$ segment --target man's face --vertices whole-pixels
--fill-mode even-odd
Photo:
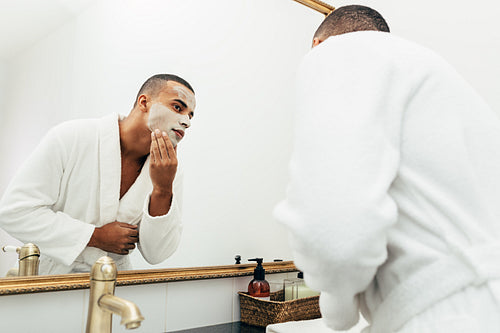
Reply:
[[[151,131],[158,129],[167,133],[174,147],[181,141],[184,136],[186,129],[190,127],[190,121],[194,114],[196,103],[193,92],[183,85],[174,81],[168,81],[167,83],[157,96],[151,102],[149,113],[148,126]]]

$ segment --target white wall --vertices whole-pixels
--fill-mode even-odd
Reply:
[[[5,93],[4,88],[5,90],[6,72],[6,64],[4,60],[0,58],[0,108],[2,108],[5,99],[4,98]],[[1,125],[3,122],[3,113],[0,113],[2,116],[2,122],[0,122],[0,126],[3,126]]]
[[[0,58],[0,134],[0,157],[1,155],[0,164],[0,181],[4,179],[5,169],[3,168],[10,165],[8,156],[5,152],[12,144],[12,142],[6,134],[9,128],[9,121],[11,114],[6,108],[6,98],[8,94],[7,88],[9,84],[8,81],[9,77],[8,72],[8,62]],[[17,266],[17,253],[3,253],[0,249],[0,277],[5,275],[9,269]],[[0,228],[0,248],[6,245],[13,245],[17,246],[22,244],[22,243],[13,238]]]
[[[163,72],[177,73],[193,84],[198,101],[194,121],[179,149],[185,177],[184,214],[185,228],[180,248],[162,267],[195,266],[233,263],[234,254],[241,254],[244,259],[262,255],[266,260],[291,258],[283,228],[272,219],[272,208],[284,195],[287,178],[287,163],[290,151],[293,76],[300,59],[309,49],[312,35],[323,16],[291,0],[169,0],[128,1],[108,0],[96,3],[48,36],[9,60],[10,76],[2,118],[7,112],[10,119],[8,126],[3,126],[1,151],[4,161],[0,166],[0,193],[26,156],[50,127],[64,120],[86,117],[98,117],[113,112],[128,114],[140,84],[150,75]],[[451,1],[361,0],[357,2],[377,8],[387,19],[394,33],[430,47],[448,59],[495,109],[500,113],[500,44],[500,30],[495,25],[500,6],[493,0],[481,0],[467,6]],[[135,252],[134,259],[138,268],[148,267]],[[345,1],[329,1],[337,6],[349,3]]]
[[[453,65],[490,105],[496,112],[500,114],[500,52],[500,30],[497,23],[500,15],[500,3],[495,0],[479,0],[474,2],[450,0],[423,0],[419,1],[409,0],[356,0],[354,3],[369,6],[379,11],[387,20],[392,33],[417,42],[430,48],[437,52]],[[338,0],[328,2],[336,5],[337,7],[353,3],[354,1]]]

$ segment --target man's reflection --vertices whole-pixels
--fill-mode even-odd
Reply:
[[[0,203],[0,226],[11,235],[23,242],[32,242],[39,246],[41,253],[40,274],[60,274],[89,271],[96,259],[107,254],[114,259],[119,269],[132,269],[128,254],[137,246],[147,262],[157,264],[169,257],[177,249],[182,228],[181,221],[181,178],[178,174],[176,151],[178,142],[182,140],[194,114],[195,104],[194,90],[186,81],[177,76],[169,74],[158,74],[148,79],[139,90],[133,108],[127,117],[114,114],[98,119],[88,119],[68,121],[52,128],[20,169],[9,185]]]

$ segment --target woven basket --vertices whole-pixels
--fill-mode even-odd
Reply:
[[[251,325],[263,327],[271,324],[292,321],[315,319],[321,317],[319,306],[319,296],[310,297],[287,301],[284,301],[284,291],[282,290],[275,293],[271,293],[271,301],[263,300],[250,296],[244,292],[238,292],[240,301],[240,306],[241,322]]]

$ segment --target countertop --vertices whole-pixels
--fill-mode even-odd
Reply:
[[[228,323],[216,325],[202,327],[172,332],[170,333],[265,333],[266,330],[265,327],[258,327],[249,325],[239,322],[231,322],[233,323]]]

